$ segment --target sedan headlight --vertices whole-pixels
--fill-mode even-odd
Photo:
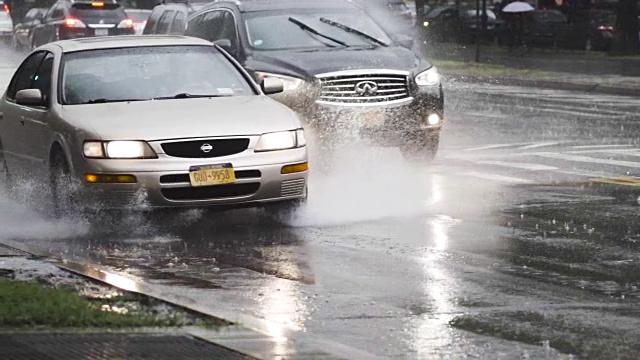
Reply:
[[[88,158],[119,159],[142,159],[157,158],[157,154],[151,148],[148,143],[141,141],[88,141],[84,143],[83,150],[84,156]]]
[[[420,86],[434,86],[440,84],[440,76],[438,72],[436,67],[431,67],[431,68],[417,75],[415,79],[416,83]]]
[[[306,139],[303,128],[298,130],[269,133],[261,135],[254,149],[255,152],[261,152],[281,150],[297,148],[306,146]]]
[[[288,91],[295,90],[303,84],[304,80],[297,78],[284,75],[270,73],[262,72],[256,72],[256,78],[259,80],[269,77],[278,79],[282,81],[284,86],[284,91]]]

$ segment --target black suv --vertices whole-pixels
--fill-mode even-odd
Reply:
[[[34,48],[47,43],[59,40],[86,37],[116,35],[131,35],[135,33],[133,21],[128,18],[122,6],[114,0],[97,0],[93,1],[73,0],[59,0],[49,10],[40,24],[33,31],[31,47]]]
[[[362,9],[347,0],[245,0],[219,0],[206,6],[189,16],[186,35],[202,38],[216,43],[224,48],[242,64],[258,80],[269,77],[280,79],[285,82],[285,92],[276,98],[293,108],[312,126],[317,126],[324,137],[330,137],[336,127],[348,127],[363,135],[384,141],[388,145],[398,145],[405,155],[433,158],[437,151],[443,119],[444,94],[437,69],[412,51],[412,38],[388,34]]]

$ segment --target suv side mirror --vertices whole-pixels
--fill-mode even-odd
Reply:
[[[412,49],[414,44],[414,40],[411,36],[404,34],[398,34],[396,38],[396,40],[400,46],[410,49]]]
[[[44,106],[45,104],[41,91],[38,89],[24,89],[17,92],[15,97],[16,103],[20,105],[31,106]]]
[[[264,78],[261,83],[261,87],[263,92],[267,95],[269,95],[283,92],[284,90],[284,85],[283,81],[278,79],[272,78]]]
[[[43,18],[44,20],[44,14],[39,12],[37,14],[36,12],[35,19],[41,21]]]
[[[221,39],[214,41],[214,44],[220,47],[226,51],[230,53],[232,52],[232,45],[230,40],[226,39]]]

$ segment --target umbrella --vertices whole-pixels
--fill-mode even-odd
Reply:
[[[533,11],[534,9],[529,3],[520,1],[517,1],[510,3],[503,8],[501,12],[510,13],[519,13]]]

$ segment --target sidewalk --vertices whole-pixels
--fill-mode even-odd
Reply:
[[[562,51],[533,49],[528,51],[510,51],[504,48],[487,45],[481,45],[480,63],[475,62],[475,45],[445,44],[438,44],[434,46],[423,45],[420,51],[437,66],[446,80],[455,81],[536,87],[615,95],[640,96],[640,56],[618,58],[609,56],[603,53],[576,51]]]

